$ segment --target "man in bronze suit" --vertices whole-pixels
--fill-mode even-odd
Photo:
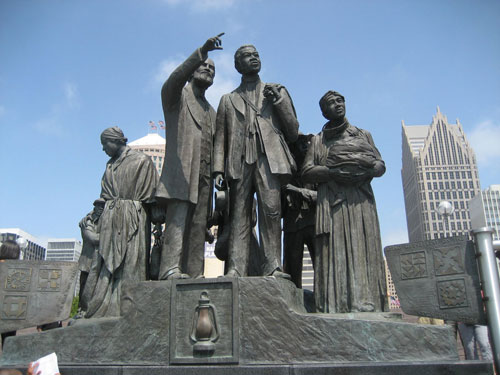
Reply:
[[[206,99],[205,92],[212,84],[215,74],[214,62],[208,58],[208,51],[222,49],[220,37],[224,34],[209,39],[172,73],[163,86],[161,95],[166,127],[166,147],[164,165],[156,196],[156,200],[167,205],[165,235],[162,247],[159,280],[202,276],[204,269],[204,246],[207,218],[211,208],[211,184],[213,144],[213,138],[215,130],[215,112]]]
[[[220,189],[224,178],[228,181],[230,190],[230,223],[231,231],[229,247],[228,271],[226,275],[231,277],[246,276],[248,267],[249,245],[252,227],[251,222],[253,196],[257,193],[260,243],[264,259],[263,274],[290,278],[281,269],[281,213],[280,188],[290,177],[295,166],[286,142],[295,142],[298,134],[298,123],[292,101],[287,91],[281,84],[266,84],[260,81],[259,74],[261,63],[257,50],[251,45],[244,45],[235,52],[235,67],[242,76],[241,85],[234,91],[223,96],[218,107],[214,151],[214,175],[216,188]]]

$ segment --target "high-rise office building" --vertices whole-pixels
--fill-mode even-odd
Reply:
[[[165,150],[165,138],[156,133],[150,133],[145,136],[129,143],[128,142],[128,146],[133,149],[141,151],[147,155],[150,156],[160,176],[162,169],[164,160]]]
[[[302,287],[303,289],[307,289],[313,291],[314,289],[314,272],[312,260],[309,251],[307,250],[307,246],[304,246],[303,260],[302,279]]]
[[[75,262],[79,260],[82,248],[81,242],[73,238],[66,239],[49,239],[47,243],[47,247],[46,260],[51,261],[71,261]]]
[[[493,236],[494,240],[500,240],[500,185],[492,185],[482,191],[469,201],[469,205],[472,225],[473,230],[483,227],[489,227],[494,229]]]
[[[24,231],[19,228],[0,228],[0,242],[5,242],[3,241],[10,240],[17,241],[20,237],[27,240],[27,245],[25,249],[21,249],[20,259],[29,260],[44,260],[46,253],[46,248],[41,240]]]
[[[61,238],[62,239],[49,239],[47,243],[47,248],[46,261],[64,261],[77,262],[80,257],[82,249],[82,243],[78,240],[74,238],[69,238],[65,239]],[[80,286],[80,272],[77,273],[77,278],[74,293],[75,298],[79,292]]]
[[[449,124],[447,118],[438,109],[430,125],[407,125],[402,121],[402,176],[408,231],[409,241],[413,242],[443,237],[445,233],[453,235],[467,234],[471,228],[470,216],[468,206],[468,201],[480,192],[478,173],[475,155],[466,138],[462,127],[458,119],[455,124]],[[449,201],[454,207],[454,212],[446,221],[435,211],[442,201]]]

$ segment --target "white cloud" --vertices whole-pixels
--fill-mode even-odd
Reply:
[[[64,91],[66,102],[69,108],[79,108],[80,105],[78,91],[77,87],[74,83],[70,82],[66,82],[64,85]]]
[[[65,119],[69,113],[81,107],[80,104],[77,86],[71,82],[65,82],[62,87],[62,92],[61,97],[57,102],[52,105],[50,112],[37,121],[34,122],[34,128],[39,132],[45,135],[59,137],[63,136],[65,127],[68,125]]]
[[[235,70],[233,56],[231,53],[214,51],[211,55],[211,57],[214,61],[216,69],[216,73],[214,83],[207,91],[206,95],[207,99],[214,108],[217,109],[221,96],[234,90],[239,84],[240,79],[239,77],[239,73]]]
[[[61,137],[63,134],[63,122],[59,120],[63,117],[60,114],[60,110],[57,105],[53,109],[49,115],[35,122],[34,125],[35,129],[41,133],[48,136],[54,136]]]
[[[172,6],[185,5],[187,4],[192,11],[196,11],[200,12],[212,10],[219,10],[226,9],[231,7],[235,4],[236,0],[164,0],[167,5]]]
[[[239,84],[239,75],[234,67],[233,56],[231,53],[218,51],[214,51],[208,54],[214,61],[216,69],[216,73],[213,85],[207,90],[206,94],[207,100],[216,110],[221,96],[234,90]],[[186,58],[185,56],[178,56],[161,61],[152,78],[151,87],[158,90],[169,76]]]
[[[476,154],[477,162],[486,166],[494,164],[497,166],[500,158],[500,124],[494,122],[490,120],[486,120],[476,125],[467,137]]]
[[[175,57],[161,61],[153,76],[152,81],[150,85],[156,89],[159,85],[161,87],[166,80],[169,76],[175,69],[178,66],[187,58],[179,55]]]

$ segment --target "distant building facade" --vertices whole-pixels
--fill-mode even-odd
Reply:
[[[147,155],[150,156],[160,176],[161,174],[164,161],[165,149],[165,145],[166,143],[165,138],[156,133],[150,133],[143,137],[138,139],[134,141],[127,143],[129,147],[136,150],[141,151]]]
[[[47,250],[46,261],[62,261],[77,262],[80,257],[82,249],[82,243],[78,240],[74,238],[63,238],[59,239],[49,239],[47,243]],[[80,272],[77,273],[77,278],[74,292],[74,296],[76,297],[80,288]]]
[[[409,241],[413,242],[439,238],[444,236],[445,232],[452,235],[467,235],[471,227],[470,213],[468,207],[468,201],[480,192],[480,188],[477,165],[475,155],[466,138],[462,127],[458,119],[455,124],[449,124],[447,118],[438,109],[430,125],[407,125],[402,121],[402,177]],[[444,227],[445,223],[435,210],[441,201],[449,201],[455,208],[454,213],[448,218],[448,228]]]
[[[491,185],[491,186],[483,190],[469,201],[469,205],[472,224],[472,229],[477,229],[483,227],[490,227],[494,229],[493,236],[494,240],[500,240],[500,185]]]
[[[386,258],[384,256],[384,260],[386,275],[386,281],[389,306],[389,308],[393,310],[398,309],[400,309],[400,304],[399,299],[397,295],[395,286],[388,265]]]
[[[75,262],[79,260],[82,248],[82,244],[79,240],[72,238],[67,239],[49,239],[47,243],[47,247],[46,260],[51,261],[71,261]]]
[[[21,237],[27,240],[28,244],[26,248],[21,250],[20,259],[29,260],[44,260],[46,253],[46,248],[42,241],[34,236],[24,231],[19,228],[0,228],[0,242],[3,242],[7,240],[12,240],[17,241]]]
[[[307,246],[304,245],[303,261],[302,278],[302,289],[307,289],[313,291],[314,289],[314,272],[312,260],[309,251],[307,250]]]

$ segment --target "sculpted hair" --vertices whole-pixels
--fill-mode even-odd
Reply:
[[[19,259],[20,253],[20,248],[16,241],[10,240],[6,240],[0,247],[0,259],[4,260],[7,259]]]
[[[239,68],[239,59],[241,55],[243,49],[248,48],[252,48],[256,50],[255,46],[250,44],[246,44],[248,45],[243,45],[238,48],[235,53],[234,58],[234,64],[236,69],[240,74],[241,72]]]

